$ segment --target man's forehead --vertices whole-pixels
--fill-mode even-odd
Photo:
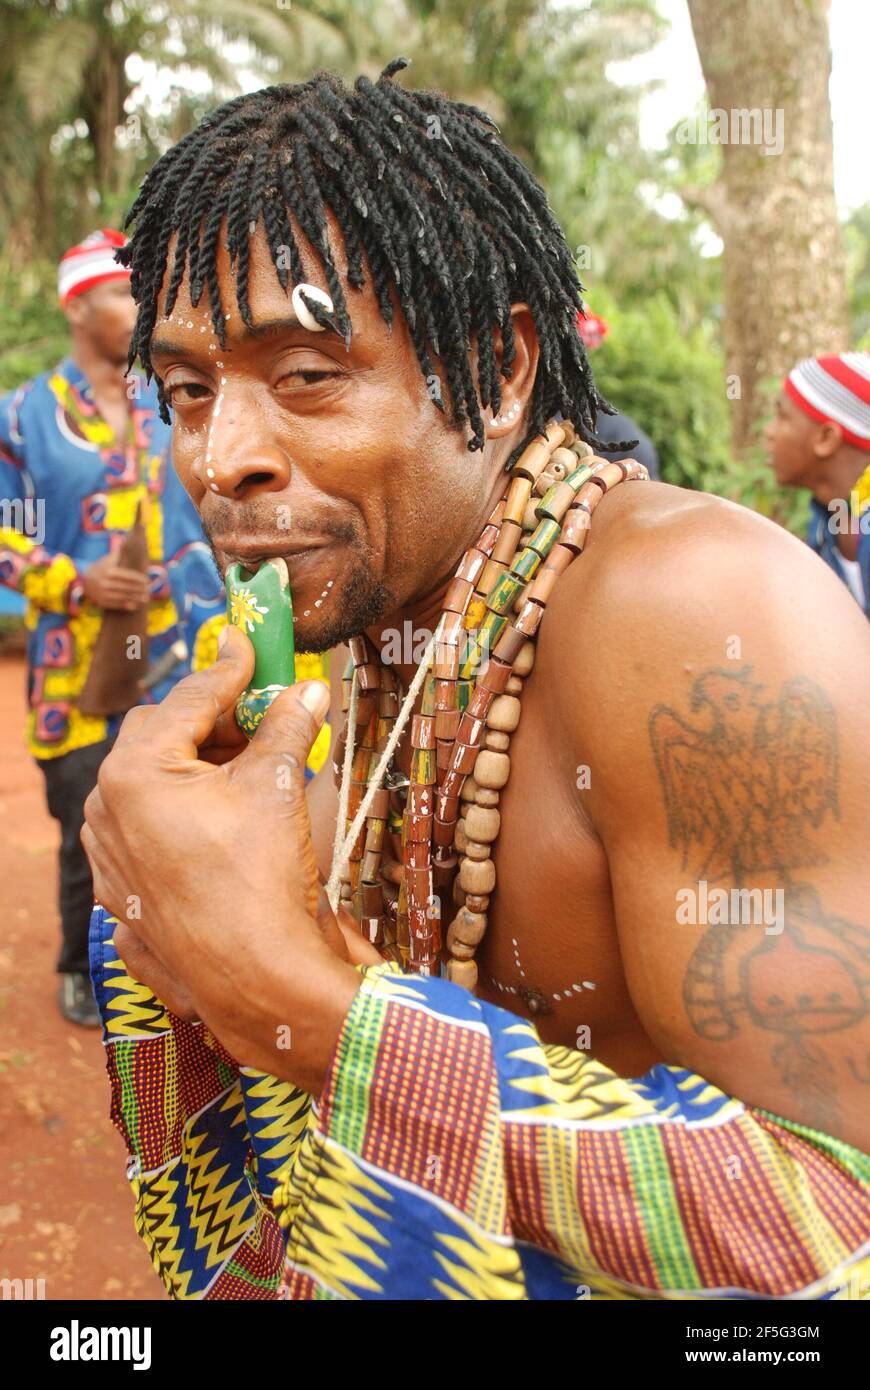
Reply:
[[[261,219],[248,236],[247,294],[254,325],[267,325],[281,321],[298,321],[291,305],[291,295],[295,283],[290,269],[292,250],[290,246],[279,245],[274,257]],[[161,309],[154,331],[169,324],[196,327],[211,323],[211,301],[206,282],[197,307],[190,301],[191,265],[189,258],[172,312],[165,314],[166,294],[172,275],[179,234],[175,232],[169,244],[166,266],[158,300]],[[245,329],[237,303],[238,263],[230,264],[225,219],[219,231],[215,255],[215,268],[228,337],[242,335]],[[306,282],[329,293],[325,270],[311,243],[288,212]],[[336,272],[347,295],[347,257],[334,215],[327,209],[330,248]],[[354,291],[353,308],[374,294],[368,277],[364,291]],[[281,265],[287,270],[287,289],[282,288],[279,275]]]

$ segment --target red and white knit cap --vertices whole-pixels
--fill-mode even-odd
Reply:
[[[118,264],[114,259],[115,250],[125,245],[127,240],[123,233],[110,228],[104,228],[93,232],[81,242],[67,250],[59,263],[58,274],[58,291],[62,308],[75,296],[84,292],[103,282],[121,278],[130,280],[130,269]]]
[[[832,422],[840,426],[845,441],[863,450],[870,451],[870,352],[848,352],[820,356],[802,361],[787,376],[784,383],[784,391],[804,413],[814,420],[824,423]]]

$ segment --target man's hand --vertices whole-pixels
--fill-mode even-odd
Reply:
[[[100,608],[133,611],[149,599],[149,578],[138,571],[120,567],[111,556],[105,556],[90,566],[83,576],[82,585],[85,597]]]
[[[216,767],[197,758],[199,747],[213,742],[216,723],[231,710],[254,669],[252,646],[239,630],[228,627],[218,661],[210,669],[181,681],[160,706],[130,711],[88,801],[82,840],[93,867],[95,897],[134,932],[122,931],[118,949],[130,955],[131,969],[158,993],[171,991],[182,1015],[202,1018],[239,1062],[283,1076],[315,1094],[319,1090],[342,1024],[359,986],[343,932],[322,900],[304,791],[304,764],[328,706],[328,689],[310,680],[281,694],[248,746],[230,761]],[[314,695],[314,714],[302,699]]]

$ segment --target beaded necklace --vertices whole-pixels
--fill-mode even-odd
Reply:
[[[583,551],[592,515],[602,496],[624,480],[647,480],[648,470],[635,460],[609,461],[596,458],[568,421],[550,421],[543,435],[528,445],[511,469],[506,495],[496,504],[476,543],[464,554],[446,594],[443,611],[408,691],[365,634],[349,639],[350,656],[343,675],[342,709],[347,715],[332,767],[340,793],[332,869],[326,889],[334,910],[340,900],[383,956],[420,975],[439,975],[442,961],[441,903],[447,894],[458,910],[446,930],[447,978],[473,991],[479,976],[474,954],[484,935],[497,876],[492,857],[500,826],[499,798],[510,774],[509,742],[520,721],[522,684],[534,666],[536,634],[556,580]],[[412,759],[408,778],[395,767],[394,752],[422,685],[422,703],[411,722]],[[402,865],[392,880],[380,872],[386,834],[401,834]]]

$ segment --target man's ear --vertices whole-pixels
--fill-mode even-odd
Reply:
[[[832,422],[826,422],[819,425],[815,433],[813,444],[813,454],[818,459],[831,458],[843,444],[843,433],[840,426]]]
[[[501,328],[496,326],[493,332],[493,342],[501,389],[501,402],[499,417],[505,421],[504,426],[490,425],[487,432],[491,437],[500,433],[510,433],[525,416],[530,402],[539,364],[540,348],[537,331],[528,304],[521,302],[511,306],[514,354],[506,375],[503,369],[504,357],[504,343]]]
[[[68,302],[63,311],[68,322],[71,328],[79,326],[84,322],[87,311],[87,306],[84,301],[84,296],[80,295],[76,295]]]

